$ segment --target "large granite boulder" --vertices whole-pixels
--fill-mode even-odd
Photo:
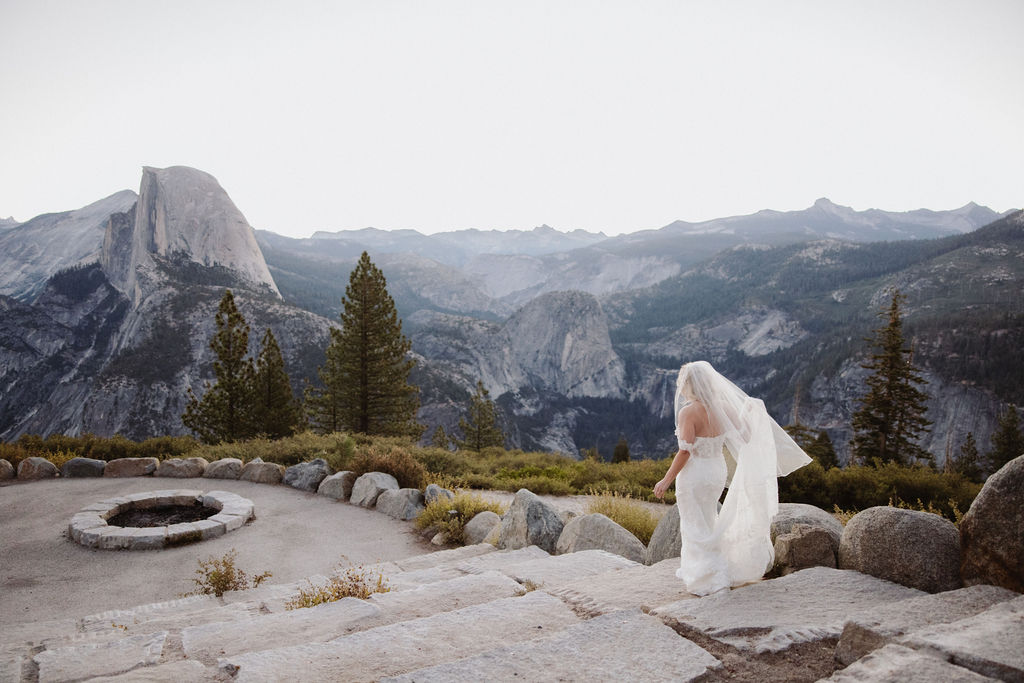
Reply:
[[[780,503],[778,512],[771,522],[771,539],[773,543],[779,535],[790,533],[795,525],[800,524],[819,527],[827,531],[830,536],[834,541],[834,551],[837,552],[843,531],[843,525],[834,515],[813,505],[794,503]]]
[[[316,492],[323,479],[331,474],[330,467],[324,458],[317,458],[311,461],[297,464],[287,468],[282,483],[304,491]]]
[[[1012,460],[988,478],[960,524],[962,551],[961,574],[965,585],[986,584],[998,585],[1018,592],[1024,592],[1024,455]]]
[[[208,464],[207,460],[201,457],[190,457],[186,458],[172,458],[162,461],[153,476],[161,477],[182,478],[195,478],[202,477]]]
[[[247,463],[243,466],[239,475],[239,480],[249,481],[254,483],[271,484],[277,484],[281,483],[285,474],[285,469],[282,465],[275,463],[265,462],[260,459],[256,459]]]
[[[527,489],[520,489],[516,494],[510,507],[502,519],[498,547],[502,549],[516,549],[535,545],[550,553],[554,552],[556,544],[564,526],[562,519],[557,510]]]
[[[112,460],[108,462],[104,470],[104,477],[136,477],[152,475],[157,469],[160,463],[158,459],[154,457],[145,457],[141,458],[124,458]]]
[[[452,500],[454,496],[453,492],[436,484],[429,484],[424,491],[425,498],[425,502],[429,504],[441,498],[448,500]]]
[[[14,467],[7,459],[0,459],[0,481],[14,478],[16,474]]]
[[[396,479],[391,474],[378,472],[369,472],[358,477],[353,485],[350,500],[351,504],[369,508],[375,507],[378,496],[385,490],[396,490],[400,488]]]
[[[61,468],[61,477],[67,478],[90,477],[102,477],[106,466],[106,462],[98,459],[79,457],[75,457],[65,463]]]
[[[789,532],[777,536],[774,542],[775,560],[773,571],[781,576],[810,567],[819,566],[835,568],[837,564],[836,548],[833,544],[835,540],[826,528],[819,526],[804,524],[794,524]]]
[[[324,478],[318,487],[317,491],[318,495],[323,495],[341,501],[348,501],[351,496],[352,488],[357,478],[356,473],[349,471],[341,471]]]
[[[45,458],[33,456],[25,459],[20,462],[17,469],[17,479],[32,480],[48,478],[52,478],[58,476],[58,470],[56,466]]]
[[[950,521],[934,514],[879,505],[862,511],[849,520],[842,535],[838,558],[839,569],[850,569],[932,593],[955,589],[961,586],[960,575],[960,534]]]
[[[203,478],[226,479],[238,479],[241,473],[243,466],[242,460],[235,458],[223,458],[209,463],[203,474]]]
[[[648,544],[645,559],[645,564],[652,565],[670,558],[679,558],[681,553],[680,519],[678,505],[671,505],[657,525]]]
[[[466,546],[475,545],[484,542],[494,530],[500,528],[501,521],[501,517],[491,510],[485,510],[476,514],[464,527],[464,540]]]
[[[416,518],[424,509],[424,496],[422,492],[414,488],[396,489],[383,490],[379,495],[376,502],[377,511],[399,520],[410,520]]]
[[[646,551],[645,545],[630,532],[603,514],[595,513],[575,517],[565,525],[556,543],[555,550],[556,554],[563,554],[592,549],[607,551],[639,563],[644,562]]]

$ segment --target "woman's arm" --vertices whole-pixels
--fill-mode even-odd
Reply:
[[[691,454],[687,450],[679,449],[676,454],[665,477],[654,486],[654,493],[657,498],[663,498],[665,492],[674,481],[676,476],[686,463]],[[680,416],[680,439],[687,443],[692,443],[695,437],[695,423],[692,410],[684,409]]]

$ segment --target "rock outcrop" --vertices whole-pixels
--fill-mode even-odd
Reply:
[[[681,552],[680,520],[678,506],[672,504],[659,521],[648,544],[645,560],[646,564],[653,565],[670,558],[679,559]]]
[[[400,488],[397,481],[393,475],[380,472],[369,472],[358,477],[353,485],[349,502],[355,505],[370,508],[374,507],[379,496],[386,490],[396,490]]]
[[[501,520],[500,516],[494,512],[489,510],[485,510],[476,514],[464,527],[464,539],[466,545],[473,545],[484,542],[491,534],[495,529],[500,528]]]
[[[821,566],[835,568],[837,564],[837,552],[832,538],[825,528],[804,524],[794,524],[789,532],[776,536],[774,543],[775,560],[773,570],[777,574],[784,575],[810,567]]]
[[[324,458],[317,458],[311,461],[300,463],[289,467],[285,470],[283,482],[288,485],[306,491],[315,492],[324,478],[331,474],[330,467]]]
[[[1012,460],[988,478],[960,524],[962,547],[962,560],[961,573],[965,585],[986,584],[998,585],[1018,592],[1024,592],[1024,455]]]
[[[159,466],[160,462],[156,457],[142,457],[140,458],[124,458],[113,460],[108,462],[104,470],[104,477],[135,477],[151,475],[156,471]]]
[[[102,460],[82,457],[75,457],[64,464],[61,468],[61,476],[66,478],[79,477],[99,477],[103,476],[106,462]]]
[[[417,517],[424,509],[424,500],[423,493],[417,489],[411,488],[404,488],[400,489],[389,489],[381,492],[376,501],[376,510],[393,518],[401,520],[411,520]]]
[[[205,470],[209,463],[203,457],[189,457],[187,458],[171,458],[161,461],[153,476],[159,477],[188,478],[195,478],[202,477]]]
[[[242,460],[235,458],[224,458],[210,462],[203,474],[204,478],[223,479],[238,479],[241,473],[243,466]]]
[[[323,495],[344,502],[348,501],[351,495],[352,488],[357,478],[356,473],[349,471],[342,471],[328,476],[323,479],[317,489],[318,495]]]
[[[932,593],[960,588],[960,534],[952,523],[935,514],[883,506],[867,509],[857,514],[847,522],[843,532],[838,557],[839,569],[850,569]]]
[[[555,546],[555,552],[561,554],[593,549],[606,551],[626,558],[638,563],[644,562],[646,550],[643,544],[630,532],[603,514],[587,514],[574,518],[565,525]]]
[[[44,458],[40,457],[28,457],[20,462],[17,469],[17,478],[23,480],[31,480],[57,477],[59,473],[55,465],[54,465]]]
[[[526,489],[520,489],[516,494],[509,509],[502,518],[498,546],[503,549],[516,549],[536,546],[548,552],[553,552],[564,527],[563,521],[557,510]]]

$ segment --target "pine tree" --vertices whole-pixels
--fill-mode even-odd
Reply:
[[[983,478],[981,457],[979,453],[973,432],[968,432],[963,443],[960,448],[959,455],[955,456],[951,465],[952,471],[959,473],[972,481],[981,482]]]
[[[828,432],[824,430],[820,430],[815,438],[805,450],[807,454],[817,461],[825,470],[839,466],[838,457]]]
[[[623,435],[619,440],[614,448],[612,458],[612,463],[629,462],[630,460],[630,453],[628,443]]]
[[[260,351],[255,363],[253,385],[253,426],[255,431],[272,439],[282,438],[294,434],[301,421],[301,410],[295,399],[285,367],[280,348],[271,330],[268,327],[261,342]]]
[[[206,443],[230,442],[251,437],[254,433],[252,421],[252,387],[254,370],[251,359],[247,357],[249,326],[237,308],[231,291],[226,289],[219,305],[215,320],[217,331],[209,343],[216,356],[214,364],[215,383],[204,382],[204,394],[200,400],[189,388],[189,401],[182,419],[183,424],[196,433]]]
[[[449,438],[442,425],[438,425],[433,434],[431,440],[431,446],[445,450],[451,450],[451,439]]]
[[[318,372],[323,387],[310,392],[308,404],[313,422],[322,431],[346,430],[373,435],[398,435],[418,437],[423,428],[415,422],[419,391],[408,383],[408,377],[416,362],[407,357],[412,345],[402,333],[394,302],[388,292],[383,274],[364,251],[352,274],[342,302],[341,330],[332,330],[325,363]]]
[[[988,455],[988,468],[991,473],[995,473],[1011,460],[1024,454],[1024,436],[1021,432],[1018,413],[1015,406],[1011,405],[1000,417],[997,428],[991,437],[992,449]]]
[[[468,419],[460,418],[459,427],[465,438],[456,441],[457,447],[478,452],[489,446],[503,447],[505,439],[503,432],[496,424],[496,408],[494,403],[489,397],[489,393],[482,382],[478,380],[475,391],[471,398],[471,402],[468,413]]]
[[[877,350],[862,367],[873,372],[866,380],[868,391],[860,401],[861,406],[853,416],[854,437],[851,441],[852,455],[857,461],[868,463],[874,461],[908,464],[917,459],[931,460],[931,455],[917,444],[917,439],[931,423],[925,417],[927,395],[914,385],[927,383],[910,362],[910,349],[904,347],[900,307],[905,298],[897,289],[894,293],[888,309],[878,314],[889,321],[886,326],[875,330],[876,338],[866,340],[874,343]]]

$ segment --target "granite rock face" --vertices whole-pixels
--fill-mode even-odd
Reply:
[[[820,566],[835,568],[837,563],[836,552],[831,534],[823,527],[804,524],[796,524],[791,527],[790,532],[776,536],[774,544],[775,556],[774,572],[784,575],[809,567]]]
[[[965,585],[986,584],[997,585],[1018,592],[1024,592],[1024,455],[1012,460],[988,478],[961,522],[962,559],[961,572]]]
[[[158,459],[154,457],[148,457],[144,458],[124,458],[112,460],[108,462],[104,470],[104,477],[136,477],[152,475],[157,469],[160,463]]]
[[[502,519],[498,548],[506,549],[516,549],[535,545],[550,553],[554,552],[555,548],[564,526],[562,519],[557,510],[527,489],[520,489],[516,494],[512,504]]]
[[[186,478],[196,478],[201,477],[209,463],[202,457],[190,457],[186,458],[173,458],[162,461],[153,475],[159,477]]]
[[[331,474],[330,467],[324,458],[317,458],[311,461],[297,464],[287,468],[282,479],[285,484],[304,491],[316,492],[318,487],[325,477]]]
[[[71,459],[62,466],[61,471],[61,476],[66,478],[81,477],[103,477],[106,462],[102,460],[82,457],[77,457]]]
[[[235,458],[225,458],[211,462],[203,473],[204,478],[225,479],[238,479],[241,473],[243,466],[242,460]]]
[[[843,526],[836,517],[824,510],[812,505],[797,503],[780,503],[778,512],[773,519],[771,527],[771,538],[773,543],[778,535],[789,533],[795,524],[803,524],[822,528],[828,532],[834,543],[834,551],[838,552],[839,544],[843,531]]]
[[[586,514],[573,519],[565,525],[556,543],[555,552],[561,554],[591,549],[604,550],[640,563],[644,561],[646,549],[641,541],[630,532],[603,514]]]
[[[934,514],[883,506],[863,510],[848,521],[844,529],[839,550],[839,568],[854,570],[932,593],[956,589],[961,586],[960,573],[960,534],[952,523]]]
[[[374,507],[380,494],[386,490],[399,490],[398,481],[391,474],[378,472],[369,472],[358,477],[353,485],[350,500],[353,505],[370,508]]]
[[[351,496],[352,489],[357,477],[355,473],[350,471],[341,471],[326,477],[322,480],[317,490],[318,495],[323,495],[341,501],[348,501]]]
[[[38,457],[29,457],[20,462],[17,469],[17,479],[30,480],[58,477],[58,471],[55,465],[54,465],[44,458]]]
[[[406,521],[416,518],[424,509],[424,497],[422,492],[413,488],[404,488],[396,490],[390,489],[382,491],[376,499],[376,510],[393,518]]]
[[[670,558],[680,559],[681,549],[680,522],[678,506],[671,505],[657,525],[648,545],[645,560],[646,564],[652,565]]]
[[[484,542],[495,528],[500,528],[501,521],[501,517],[494,512],[489,510],[485,510],[476,514],[464,527],[464,536],[466,545],[473,545]]]

